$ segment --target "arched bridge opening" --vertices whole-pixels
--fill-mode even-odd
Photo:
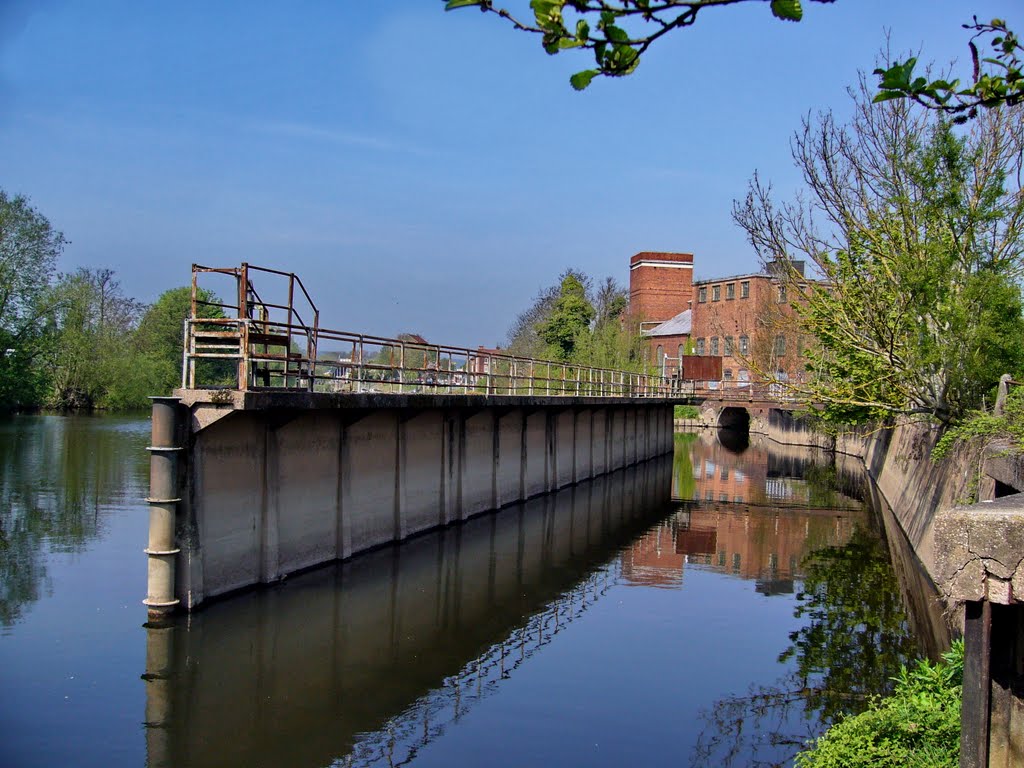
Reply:
[[[745,432],[749,432],[750,422],[750,412],[744,407],[729,406],[722,409],[719,415],[718,426],[724,429],[730,429]]]

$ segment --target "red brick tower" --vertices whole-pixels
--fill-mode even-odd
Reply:
[[[640,252],[630,259],[630,314],[641,321],[654,322],[665,321],[690,308],[693,297],[693,255],[688,253]]]

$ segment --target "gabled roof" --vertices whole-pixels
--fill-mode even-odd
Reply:
[[[692,326],[692,310],[688,309],[646,332],[647,336],[671,336],[690,335]]]

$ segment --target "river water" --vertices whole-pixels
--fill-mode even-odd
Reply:
[[[677,434],[674,455],[302,575],[217,602],[161,628],[144,626],[148,420],[143,418],[31,416],[0,423],[0,766],[523,766],[770,766],[790,764],[794,753],[841,712],[861,709],[868,695],[887,691],[900,664],[936,642],[916,636],[902,606],[909,598],[905,564],[894,571],[881,515],[862,504],[864,479],[824,457],[755,440],[748,446],[712,433]]]

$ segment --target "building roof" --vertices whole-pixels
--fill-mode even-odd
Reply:
[[[750,279],[752,278],[775,279],[774,276],[762,272],[760,273],[751,273],[734,275],[723,277],[707,278],[693,281],[693,285],[700,285]]]
[[[674,317],[647,331],[645,335],[652,336],[672,336],[689,335],[692,327],[692,310],[688,309]]]

